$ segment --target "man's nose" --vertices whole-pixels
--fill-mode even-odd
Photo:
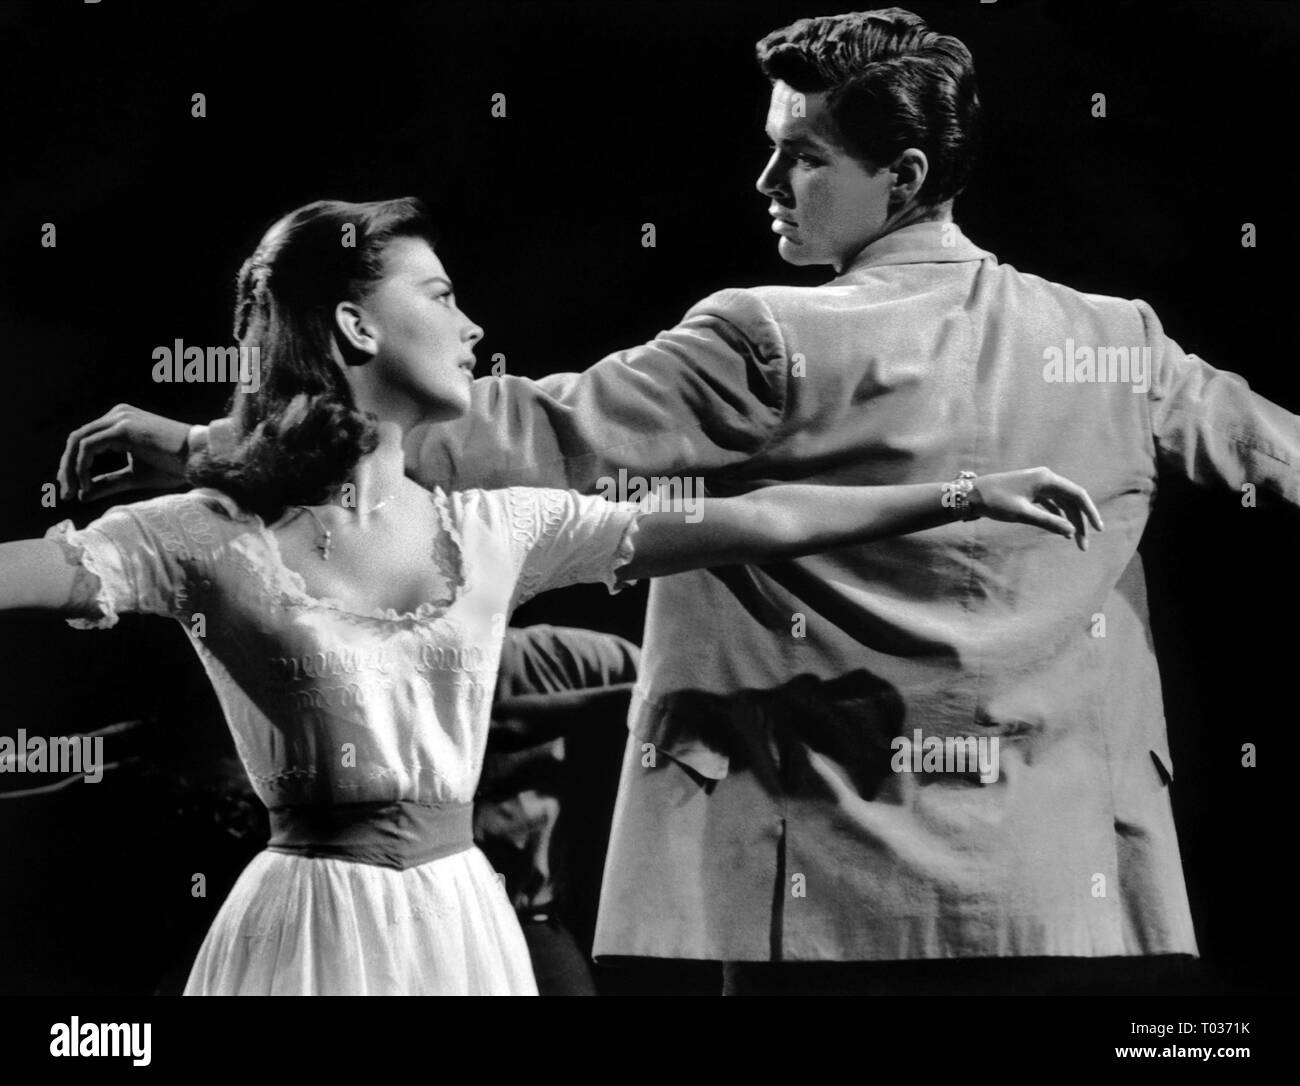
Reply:
[[[779,165],[780,157],[778,152],[773,154],[756,180],[755,187],[762,195],[775,199],[782,195],[786,190],[784,183],[784,174]]]

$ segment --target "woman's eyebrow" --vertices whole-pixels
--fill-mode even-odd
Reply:
[[[444,277],[440,276],[431,276],[421,281],[418,285],[421,287],[436,283],[441,283],[450,291],[455,292],[451,282]]]

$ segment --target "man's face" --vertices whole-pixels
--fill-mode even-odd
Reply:
[[[867,245],[882,233],[889,213],[889,195],[895,175],[887,168],[871,172],[839,146],[832,121],[825,107],[825,93],[800,94],[780,80],[774,84],[765,128],[774,152],[756,183],[758,191],[771,199],[772,230],[780,236],[778,250],[782,258],[793,265],[832,264],[839,272]]]

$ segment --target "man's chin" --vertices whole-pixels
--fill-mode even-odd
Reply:
[[[797,266],[806,266],[829,262],[817,259],[815,254],[811,253],[806,245],[783,236],[778,240],[778,254],[787,263]]]

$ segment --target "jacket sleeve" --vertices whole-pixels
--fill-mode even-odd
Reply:
[[[413,428],[406,441],[408,469],[424,485],[456,489],[534,486],[590,491],[601,476],[617,476],[619,468],[636,475],[721,472],[745,462],[767,444],[778,430],[786,403],[787,357],[782,333],[767,304],[752,291],[728,290],[714,294],[689,310],[680,323],[646,344],[612,354],[580,373],[553,374],[536,381],[511,376],[481,378],[473,383],[471,408],[462,419]]]
[[[1220,485],[1238,491],[1247,483],[1279,495],[1292,504],[1300,505],[1300,417],[1253,392],[1241,376],[1212,367],[1197,356],[1187,354],[1164,333],[1157,316],[1145,302],[1135,301],[1144,325],[1150,350],[1151,384],[1148,393],[1153,434],[1160,465],[1202,485]]]

